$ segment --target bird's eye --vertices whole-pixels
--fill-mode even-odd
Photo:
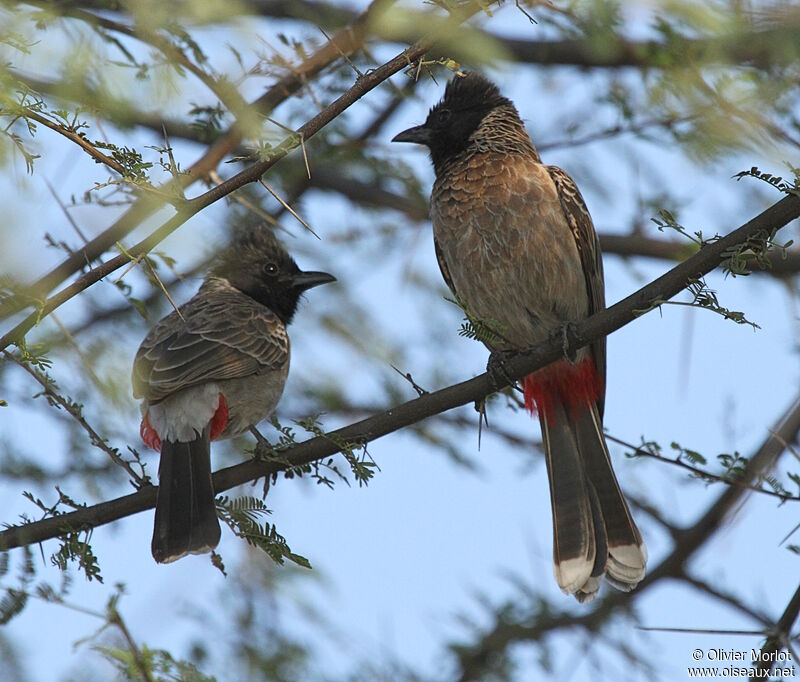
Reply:
[[[263,271],[266,275],[273,276],[277,275],[279,270],[277,264],[270,262],[263,267]]]
[[[451,119],[452,113],[449,109],[444,108],[438,110],[435,115],[435,125],[440,126],[445,125]]]

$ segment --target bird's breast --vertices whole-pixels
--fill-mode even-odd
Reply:
[[[288,373],[289,362],[279,369],[267,369],[263,372],[245,377],[214,381],[183,389],[154,404],[144,401],[141,408],[147,420],[162,441],[166,440],[186,442],[192,440],[208,426],[219,405],[219,395],[224,396],[228,412],[227,423],[216,439],[225,439],[235,437],[271,415],[280,400]]]
[[[472,315],[487,321],[494,321],[508,343],[498,343],[493,345],[525,347],[542,339],[554,328],[567,321],[580,319],[588,314],[588,295],[579,255],[563,211],[556,188],[546,168],[529,156],[488,153],[475,155],[437,178],[432,197],[431,212],[435,238],[441,250],[456,291]]]
[[[220,436],[221,439],[235,437],[271,415],[275,409],[282,395],[289,369],[288,361],[282,368],[242,378],[237,378],[219,382],[228,402],[230,414],[227,426]]]

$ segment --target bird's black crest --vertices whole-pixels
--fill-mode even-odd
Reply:
[[[250,224],[235,229],[231,243],[223,252],[216,266],[213,270],[213,274],[226,278],[233,286],[271,309],[287,324],[293,317],[302,291],[296,289],[293,282],[294,278],[300,271],[295,261],[276,237],[272,229],[263,224]]]
[[[513,110],[513,104],[506,98],[501,95],[496,85],[479,73],[471,72],[464,76],[456,76],[448,83],[443,99],[431,109],[424,126],[430,132],[426,143],[430,150],[433,163],[438,172],[447,161],[457,156],[468,146],[470,136],[479,126],[486,115],[497,107],[510,106]]]
[[[511,103],[508,99],[502,96],[497,86],[482,74],[475,72],[470,72],[463,76],[456,76],[450,80],[446,87],[444,97],[437,106],[445,106],[453,110],[465,110],[475,108],[486,108],[491,109],[495,107]]]
[[[286,263],[293,260],[271,228],[262,223],[256,223],[235,227],[231,243],[224,256],[225,260],[232,259],[240,263],[244,260],[264,258],[269,258]]]

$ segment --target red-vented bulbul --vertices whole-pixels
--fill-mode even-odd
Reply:
[[[286,328],[293,318],[303,291],[336,279],[326,272],[302,272],[268,228],[261,226],[241,230],[191,300],[159,321],[143,340],[134,361],[132,379],[134,396],[142,399],[141,437],[148,446],[161,452],[152,551],[155,561],[166,564],[191,553],[205,553],[216,547],[220,537],[210,465],[210,441],[237,436],[271,414],[280,399],[289,368],[290,344]]]
[[[452,78],[441,101],[431,109],[425,123],[398,134],[393,141],[419,143],[429,148],[436,176],[430,201],[436,256],[446,283],[474,318],[484,321],[493,335],[487,344],[494,354],[527,348],[605,307],[601,254],[592,221],[576,184],[562,169],[543,164],[512,102],[502,96],[495,85],[478,73]],[[560,588],[582,601],[595,597],[603,574],[614,587],[631,591],[645,576],[646,549],[613,473],[602,425],[606,363],[605,338],[578,352],[574,359],[563,359],[525,377],[522,381],[526,408],[539,415],[550,483],[554,536],[554,572]]]

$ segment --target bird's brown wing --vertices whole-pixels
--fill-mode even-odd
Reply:
[[[142,343],[135,358],[132,377],[134,396],[156,402],[182,389],[212,381],[244,377],[285,366],[289,356],[289,340],[284,325],[272,311],[230,286],[210,286],[206,283],[196,296],[176,311],[168,315],[155,325]]]
[[[435,253],[442,276],[447,286],[456,297],[458,295],[453,282],[446,262],[442,251],[435,236],[434,237],[434,241]]]
[[[554,166],[547,166],[548,171],[556,187],[562,208],[577,247],[585,277],[589,303],[589,315],[605,309],[605,299],[602,257],[599,243],[592,220],[580,191],[570,176],[561,168]],[[604,337],[592,343],[591,347],[596,366],[605,384],[606,372],[606,339]],[[604,395],[601,395],[598,401],[599,412],[602,418],[604,403]]]

